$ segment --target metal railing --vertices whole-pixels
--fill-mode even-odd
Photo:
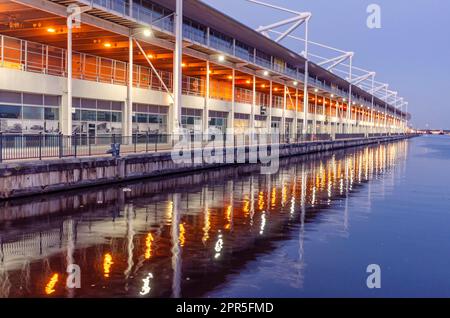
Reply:
[[[131,136],[110,135],[106,136],[91,136],[76,134],[72,136],[65,136],[61,134],[16,135],[0,133],[0,162],[18,160],[42,160],[46,158],[88,157],[93,156],[107,156],[112,144],[119,144],[121,153],[127,154],[136,153],[154,153],[160,151],[170,151],[182,137],[181,135],[165,134],[135,134]],[[210,146],[216,146],[220,141],[224,147],[228,145],[224,140],[233,140],[234,145],[248,146],[254,144],[257,139],[260,144],[269,143],[273,135],[265,133],[254,133],[253,140],[249,134],[237,134],[219,137],[213,135],[195,134],[190,135],[191,148]],[[279,134],[277,139],[280,144],[294,144],[311,142],[370,138],[401,135],[396,133],[390,134],[335,134],[321,133],[319,134],[299,134],[295,135]],[[223,140],[216,140],[216,138],[223,138]]]
[[[64,77],[67,76],[67,57],[66,50],[42,44],[1,35],[0,38],[0,49],[2,53],[0,56],[0,66],[25,71],[52,75]],[[127,85],[128,79],[128,63],[121,61],[92,55],[84,53],[73,52],[72,56],[73,62],[73,78],[77,79],[122,85]],[[147,88],[155,90],[164,90],[163,85],[151,69],[152,68],[139,65],[133,65],[133,86],[140,88]],[[183,94],[187,95],[204,96],[204,80],[200,78],[183,75],[182,80],[182,88]],[[159,74],[169,89],[173,90],[173,77],[171,72],[162,71],[158,70]]]
[[[25,71],[65,77],[67,73],[67,51],[63,49],[43,44],[0,35],[0,66]],[[128,63],[121,61],[73,51],[73,78],[120,85],[127,85],[128,79]],[[151,68],[139,65],[133,65],[133,87],[144,88],[161,91],[165,90],[161,82],[151,69]],[[204,78],[182,75],[182,91],[183,95],[205,96],[206,86]],[[228,90],[228,82],[210,81],[210,91],[214,93],[209,98],[227,101],[231,101],[231,88]],[[236,102],[246,103],[251,105],[253,101],[253,91],[236,87],[235,92]],[[158,73],[170,91],[173,91],[173,73],[159,70]],[[256,105],[268,107],[270,98],[268,94],[257,92]],[[283,97],[273,95],[273,108],[283,108]],[[324,88],[325,84],[310,77],[311,82]],[[294,106],[289,98],[287,109],[295,110]],[[331,90],[345,96],[344,92],[334,87]],[[355,119],[357,115],[353,113],[351,118]],[[314,109],[310,109],[310,113],[314,113]],[[299,100],[299,110],[301,105]]]

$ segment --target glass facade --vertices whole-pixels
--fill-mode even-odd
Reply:
[[[72,133],[92,137],[98,137],[114,135],[121,135],[122,131],[122,110],[124,106],[123,102],[114,101],[79,98],[73,98],[72,104],[74,111],[72,114]]]
[[[297,122],[297,134],[299,135],[303,133],[303,121],[302,119],[298,119]]]
[[[196,132],[200,132],[203,130],[202,123],[202,110],[196,109],[186,108],[182,108],[182,114],[181,119],[182,127],[187,129],[192,133]]]
[[[284,130],[285,135],[291,135],[293,132],[293,119],[291,118],[285,118],[285,132]]]
[[[232,38],[212,29],[210,31],[209,40],[209,44],[210,46],[219,50],[226,53],[233,54],[234,54],[233,49],[233,40]]]
[[[207,43],[207,28],[204,26],[198,23],[186,18],[184,18],[183,25],[183,36],[195,42],[206,45]]]
[[[226,132],[227,124],[228,113],[227,112],[213,111],[209,111],[209,127],[218,129],[224,133]]]
[[[249,128],[250,120],[250,116],[249,114],[235,113],[234,116],[234,129],[235,133],[244,133]]]
[[[281,117],[277,117],[273,116],[272,115],[271,128],[280,130],[281,128]]]
[[[254,53],[254,49],[251,47],[241,42],[236,40],[235,51],[235,55],[240,58],[244,60],[252,62],[253,60]]]
[[[0,131],[7,134],[27,134],[50,133],[59,133],[59,109],[61,100],[60,96],[47,95],[41,94],[35,94],[0,90]]]
[[[168,106],[160,106],[156,105],[133,103],[133,134],[142,134],[146,133],[153,134],[164,134],[168,132],[168,113],[169,109]]]
[[[263,115],[255,115],[255,127],[257,131],[261,133],[265,133],[266,132],[267,124],[267,116]]]
[[[271,69],[272,67],[272,65],[271,56],[259,50],[256,51],[255,61],[258,65]]]

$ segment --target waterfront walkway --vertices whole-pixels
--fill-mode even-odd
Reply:
[[[346,139],[341,140],[292,143],[279,144],[278,149],[266,147],[265,151],[257,146],[215,147],[213,151],[204,151],[199,147],[191,149],[187,148],[188,153],[179,154],[179,158],[173,158],[172,153],[164,149],[151,153],[144,152],[125,155],[121,157],[101,156],[95,156],[80,158],[60,158],[53,160],[13,161],[9,163],[0,164],[0,200],[26,196],[100,185],[145,178],[165,176],[175,174],[189,173],[200,170],[223,167],[235,164],[244,164],[253,165],[263,174],[277,173],[279,166],[279,158],[330,151],[346,148],[398,140],[412,137],[413,135],[392,136]],[[181,151],[186,152],[186,148]]]
[[[0,163],[8,163],[39,160],[50,160],[68,158],[101,157],[110,156],[111,144],[119,144],[121,155],[169,152],[174,149],[178,141],[176,136],[168,135],[142,135],[130,137],[103,137],[91,138],[76,136],[48,135],[0,135]],[[400,134],[337,134],[333,136],[329,134],[319,134],[315,135],[301,135],[294,137],[279,136],[272,142],[268,142],[270,135],[256,135],[252,142],[248,135],[236,135],[231,137],[225,142],[221,140],[204,140],[203,136],[191,136],[191,140],[188,140],[188,146],[191,150],[228,147],[230,143],[234,146],[249,146],[254,145],[265,146],[271,144],[281,145],[318,142],[325,142],[376,138],[392,136],[400,136]]]

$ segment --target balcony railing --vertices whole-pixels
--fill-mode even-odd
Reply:
[[[46,45],[1,35],[0,40],[0,66],[14,69],[63,77],[67,76],[67,51],[63,49]],[[128,63],[121,61],[74,51],[72,55],[73,63],[73,78],[119,85],[127,85],[128,79]],[[164,91],[165,89],[161,82],[150,68],[140,65],[133,65],[133,86],[140,88]],[[182,95],[205,96],[205,80],[201,78],[182,75]],[[227,101],[231,101],[231,87],[228,82],[224,83],[215,81],[210,81],[210,98]],[[253,90],[235,87],[235,101],[252,105],[253,101]],[[157,71],[169,90],[173,91],[173,73],[161,70]],[[256,99],[256,105],[270,107],[270,98],[268,94],[257,92]],[[283,108],[284,101],[282,96],[273,95],[273,108]],[[288,109],[294,110],[295,106],[288,100]],[[356,99],[359,104],[366,102]],[[312,78],[311,81],[319,82]],[[333,88],[336,92],[340,90]]]
[[[66,50],[38,43],[26,41],[1,35],[0,38],[0,49],[3,53],[0,57],[0,66],[31,72],[64,77],[67,76],[67,57]],[[128,63],[122,61],[105,58],[78,52],[73,52],[72,57],[72,65],[73,78],[92,81],[122,85],[126,85],[128,80]],[[144,88],[163,91],[164,87],[151,68],[139,65],[134,65],[133,70],[133,86],[140,88]],[[204,82],[202,79],[183,75],[182,80],[182,92],[186,95],[204,96]],[[173,89],[173,79],[172,72],[161,71],[157,71],[170,91]]]

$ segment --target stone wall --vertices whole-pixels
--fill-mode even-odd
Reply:
[[[148,153],[128,155],[117,159],[109,157],[69,158],[55,160],[33,161],[0,164],[0,200],[59,191],[119,182],[144,178],[191,172],[205,169],[209,169],[232,164],[226,164],[190,163],[178,164],[173,161],[170,152],[163,152],[159,153]],[[375,143],[386,142],[404,138],[404,135],[394,137],[382,137],[363,139],[317,142],[284,145],[280,146],[280,157],[286,157],[358,146]],[[247,159],[252,149],[247,148],[239,150],[245,151]]]

